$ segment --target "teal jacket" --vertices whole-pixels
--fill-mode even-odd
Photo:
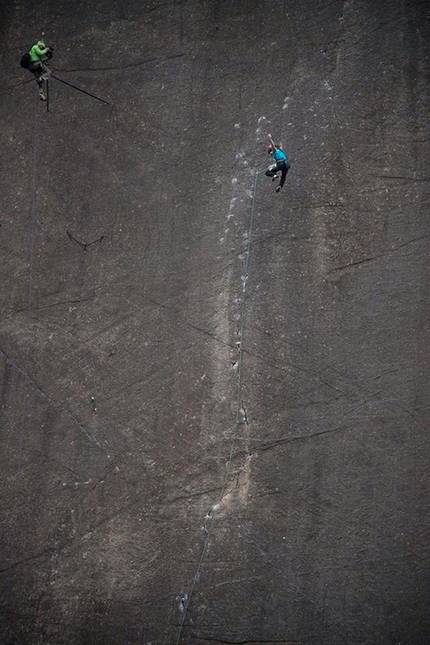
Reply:
[[[49,50],[45,45],[44,41],[39,41],[30,49],[29,53],[30,63],[40,62],[44,63],[49,59],[46,55]]]
[[[285,153],[279,148],[274,148],[273,153],[272,151],[272,156],[275,161],[287,161],[287,157]]]

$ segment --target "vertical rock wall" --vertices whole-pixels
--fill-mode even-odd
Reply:
[[[338,645],[427,644],[429,631],[427,581],[429,328],[428,324],[429,156],[428,71],[429,18],[426,3],[383,0],[285,2],[208,0],[165,2],[15,1],[2,9],[2,189],[0,197],[0,239],[1,643],[20,645],[263,643]],[[19,68],[19,56],[42,34],[55,45],[54,75],[106,101],[107,105],[51,78],[48,107],[39,100],[32,75]],[[292,163],[281,194],[266,176],[268,131],[281,141]]]

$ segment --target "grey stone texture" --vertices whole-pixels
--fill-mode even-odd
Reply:
[[[430,641],[429,586],[429,139],[429,3],[416,1],[372,0],[182,0],[76,0],[12,0],[2,6],[0,258],[0,642],[4,645],[194,645],[230,643],[300,645],[427,645]],[[52,78],[49,82],[49,108],[37,98],[36,81],[19,66],[20,55],[42,34],[55,45],[53,74],[109,102],[108,106]],[[280,195],[265,174],[269,133],[282,142],[292,165]]]

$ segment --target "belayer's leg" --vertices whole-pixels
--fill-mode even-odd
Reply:
[[[48,80],[51,74],[51,71],[46,65],[42,64],[40,76],[40,78],[44,80]]]
[[[29,68],[28,68],[33,75],[36,80],[36,82],[39,87],[39,96],[42,101],[46,101],[45,94],[43,90],[43,85],[45,81],[45,78],[49,78],[51,71],[41,63],[32,63]]]
[[[39,90],[39,98],[44,101],[46,101],[46,96],[44,90],[44,79],[40,77],[37,79],[36,79],[38,84]]]
[[[42,66],[43,65],[39,62],[37,63],[31,63],[29,67],[29,71],[35,76],[37,83],[43,71]]]
[[[43,66],[39,63],[34,63],[28,68],[34,76],[38,85],[39,89],[39,98],[44,101],[47,99],[43,90],[44,80],[43,75],[44,77],[44,71]],[[49,78],[49,73],[48,76]]]

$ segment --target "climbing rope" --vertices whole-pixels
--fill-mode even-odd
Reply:
[[[219,502],[212,507],[212,512],[207,519],[210,520],[209,527],[205,526],[205,530],[206,534],[202,550],[192,582],[189,592],[185,597],[183,604],[183,610],[182,619],[179,627],[175,645],[179,645],[188,611],[195,588],[200,576],[203,563],[207,550],[211,533],[215,522],[216,514],[219,509],[229,481],[236,442],[238,427],[243,417],[242,394],[243,350],[244,331],[245,321],[245,299],[248,276],[253,226],[255,211],[255,201],[258,179],[263,170],[255,171],[254,181],[251,199],[251,211],[247,237],[246,258],[244,268],[244,280],[242,290],[238,348],[239,352],[236,397],[236,411],[235,426],[230,445],[229,455],[226,466],[221,494],[219,498]]]

